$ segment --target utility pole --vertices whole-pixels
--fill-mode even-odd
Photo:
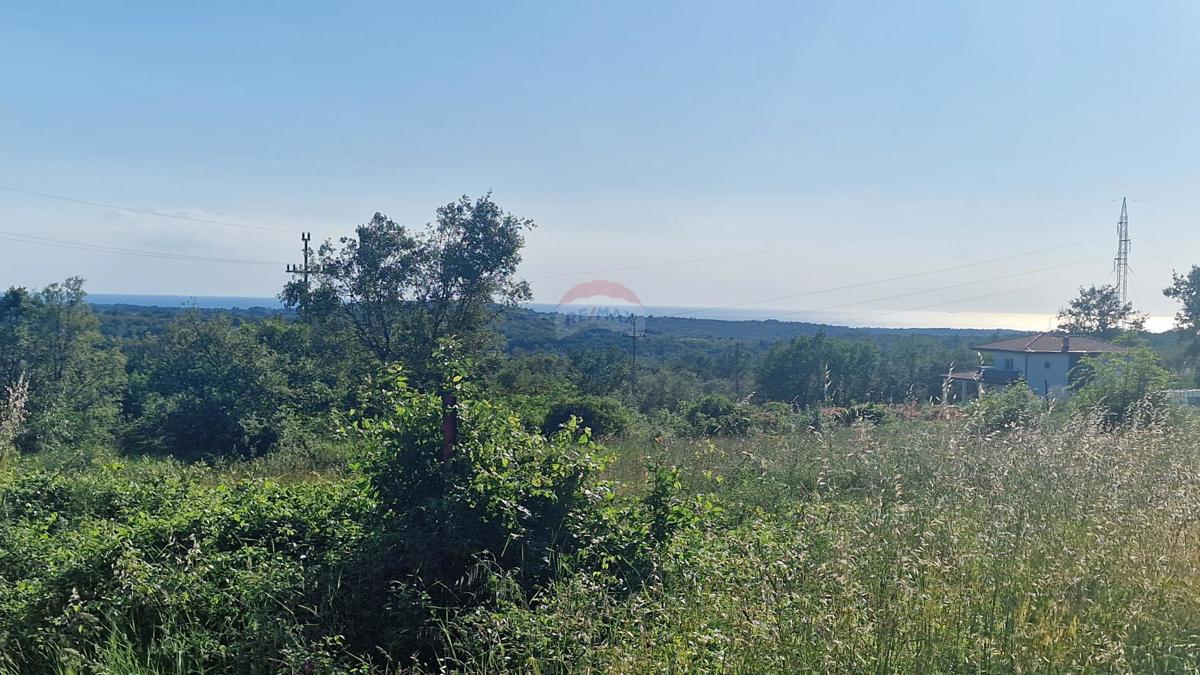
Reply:
[[[1114,260],[1114,265],[1117,276],[1117,286],[1120,296],[1120,301],[1123,305],[1128,302],[1128,286],[1130,242],[1126,198],[1123,197],[1120,217],[1118,223],[1119,238],[1117,255]]]
[[[639,337],[644,337],[646,333],[637,331],[636,328],[624,334],[626,337],[630,337],[632,341],[631,356],[630,387],[630,397],[632,402],[636,405],[636,387],[637,365],[637,342]]]
[[[311,264],[311,257],[312,251],[310,247],[311,233],[307,232],[303,232],[301,236],[303,244],[303,265],[287,264],[287,273],[294,275],[301,275],[303,280],[303,290],[302,299],[307,297],[309,289],[309,275],[318,271],[317,266]]]
[[[741,387],[741,357],[740,341],[735,341],[734,362],[734,377],[735,397],[740,399],[742,394]]]

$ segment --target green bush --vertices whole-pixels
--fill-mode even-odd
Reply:
[[[708,436],[722,435],[727,436],[747,434],[751,426],[751,409],[748,405],[736,402],[727,397],[711,393],[683,406],[683,416],[693,434]]]
[[[377,449],[366,473],[379,506],[372,530],[378,533],[372,553],[363,561],[357,604],[385,603],[380,611],[360,613],[355,635],[375,635],[362,646],[383,645],[394,654],[434,654],[440,637],[429,633],[438,614],[488,603],[495,599],[497,579],[527,594],[574,568],[620,571],[621,583],[633,584],[648,572],[655,509],[617,498],[610,485],[597,479],[606,461],[587,431],[571,420],[550,437],[526,430],[517,414],[501,406],[475,397],[458,374],[445,387],[455,398],[450,409],[439,395],[410,389],[403,376],[396,374],[391,389],[376,394],[372,415],[356,422]],[[451,409],[458,421],[452,455],[444,456],[445,422]]]
[[[361,540],[363,515],[371,509],[365,493],[355,480],[284,485],[260,479],[217,483],[208,469],[190,469],[162,461],[124,465],[110,461],[64,470],[25,470],[0,484],[0,642],[0,651],[22,672],[96,672],[114,638],[135,642],[140,663],[165,669],[187,664],[188,671],[256,673],[296,671],[328,655],[326,638],[336,639],[313,610],[327,605],[324,590],[333,586],[336,571]]]
[[[1164,391],[1171,381],[1171,374],[1161,367],[1155,354],[1146,348],[1138,348],[1122,353],[1106,354],[1084,359],[1076,371],[1080,383],[1071,403],[1077,411],[1097,416],[1103,426],[1110,428],[1151,423],[1162,416],[1167,407]]]
[[[232,325],[225,319],[206,319],[190,313],[171,324],[163,335],[148,340],[131,358],[130,390],[126,413],[130,421],[123,438],[127,448],[141,452],[168,454],[187,460],[259,456],[277,447],[293,425],[289,407],[291,392],[278,355],[255,340],[253,333]]]
[[[611,397],[593,396],[584,395],[550,403],[541,426],[543,433],[549,435],[556,433],[573,417],[579,419],[579,426],[590,430],[593,437],[601,437],[618,435],[627,429],[631,421],[631,413],[621,402]]]
[[[978,433],[989,433],[1005,429],[1029,426],[1043,406],[1035,393],[1021,380],[1004,388],[986,391],[965,407],[969,428]]]

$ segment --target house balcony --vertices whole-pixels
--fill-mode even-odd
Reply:
[[[1001,369],[989,366],[980,367],[978,380],[983,383],[997,385],[1006,385],[1021,379],[1022,376],[1021,371]]]

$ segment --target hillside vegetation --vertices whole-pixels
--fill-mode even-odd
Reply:
[[[636,366],[625,334],[607,329],[559,333],[548,317],[518,310],[531,291],[516,275],[527,221],[505,213],[487,197],[450,202],[425,229],[409,230],[378,213],[351,236],[321,246],[311,284],[298,279],[284,287],[289,313],[91,309],[80,279],[0,296],[0,673],[48,673],[755,672],[1179,672],[1200,669],[1196,561],[1200,553],[1200,422],[1167,402],[1166,387],[1194,382],[1198,341],[1181,340],[1164,359],[1111,289],[1087,289],[1072,305],[1071,322],[1130,347],[1081,361],[1064,402],[1039,399],[1022,381],[954,406],[941,387],[947,369],[978,364],[970,333],[851,332],[757,321],[703,335],[704,322],[659,320],[640,338]],[[1184,300],[1180,336],[1194,333],[1200,269],[1168,290]]]
[[[462,484],[476,499],[495,498],[494,506],[442,504],[443,524],[400,522],[414,514],[381,508],[413,494],[387,492],[364,446],[329,447],[225,467],[184,466],[169,460],[120,460],[105,454],[57,454],[10,462],[1,473],[0,636],[11,672],[337,672],[460,669],[469,672],[821,671],[826,672],[1102,671],[1175,672],[1196,667],[1200,593],[1194,562],[1200,550],[1200,429],[1187,421],[1112,434],[1084,422],[1041,420],[1030,426],[979,436],[960,422],[904,422],[831,431],[703,441],[620,441],[610,450],[529,449],[538,456],[570,457],[577,476],[612,459],[587,496],[565,487],[553,466],[506,481],[501,459]],[[559,506],[578,515],[557,555],[511,558],[516,551],[547,550],[538,523]],[[442,580],[388,581],[406,568],[404,547],[420,545],[419,557],[437,556]],[[463,513],[503,512],[506,493],[517,504],[542,506],[519,523],[482,520],[505,541],[495,540]],[[542,481],[566,500],[546,500],[516,486]],[[477,539],[468,543],[463,527],[473,522]]]

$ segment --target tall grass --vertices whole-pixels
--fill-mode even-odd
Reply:
[[[1194,426],[1146,429],[1129,434],[1103,434],[1084,422],[982,436],[965,433],[958,425],[929,424],[853,430],[830,437],[763,438],[651,448],[695,468],[692,488],[718,492],[724,504],[724,517],[676,542],[658,583],[633,597],[616,598],[583,576],[570,579],[536,602],[479,614],[452,628],[463,658],[454,664],[467,670],[534,669],[540,672],[614,671],[857,672],[1181,672],[1200,668],[1200,435]],[[634,472],[632,459],[616,470]]]

